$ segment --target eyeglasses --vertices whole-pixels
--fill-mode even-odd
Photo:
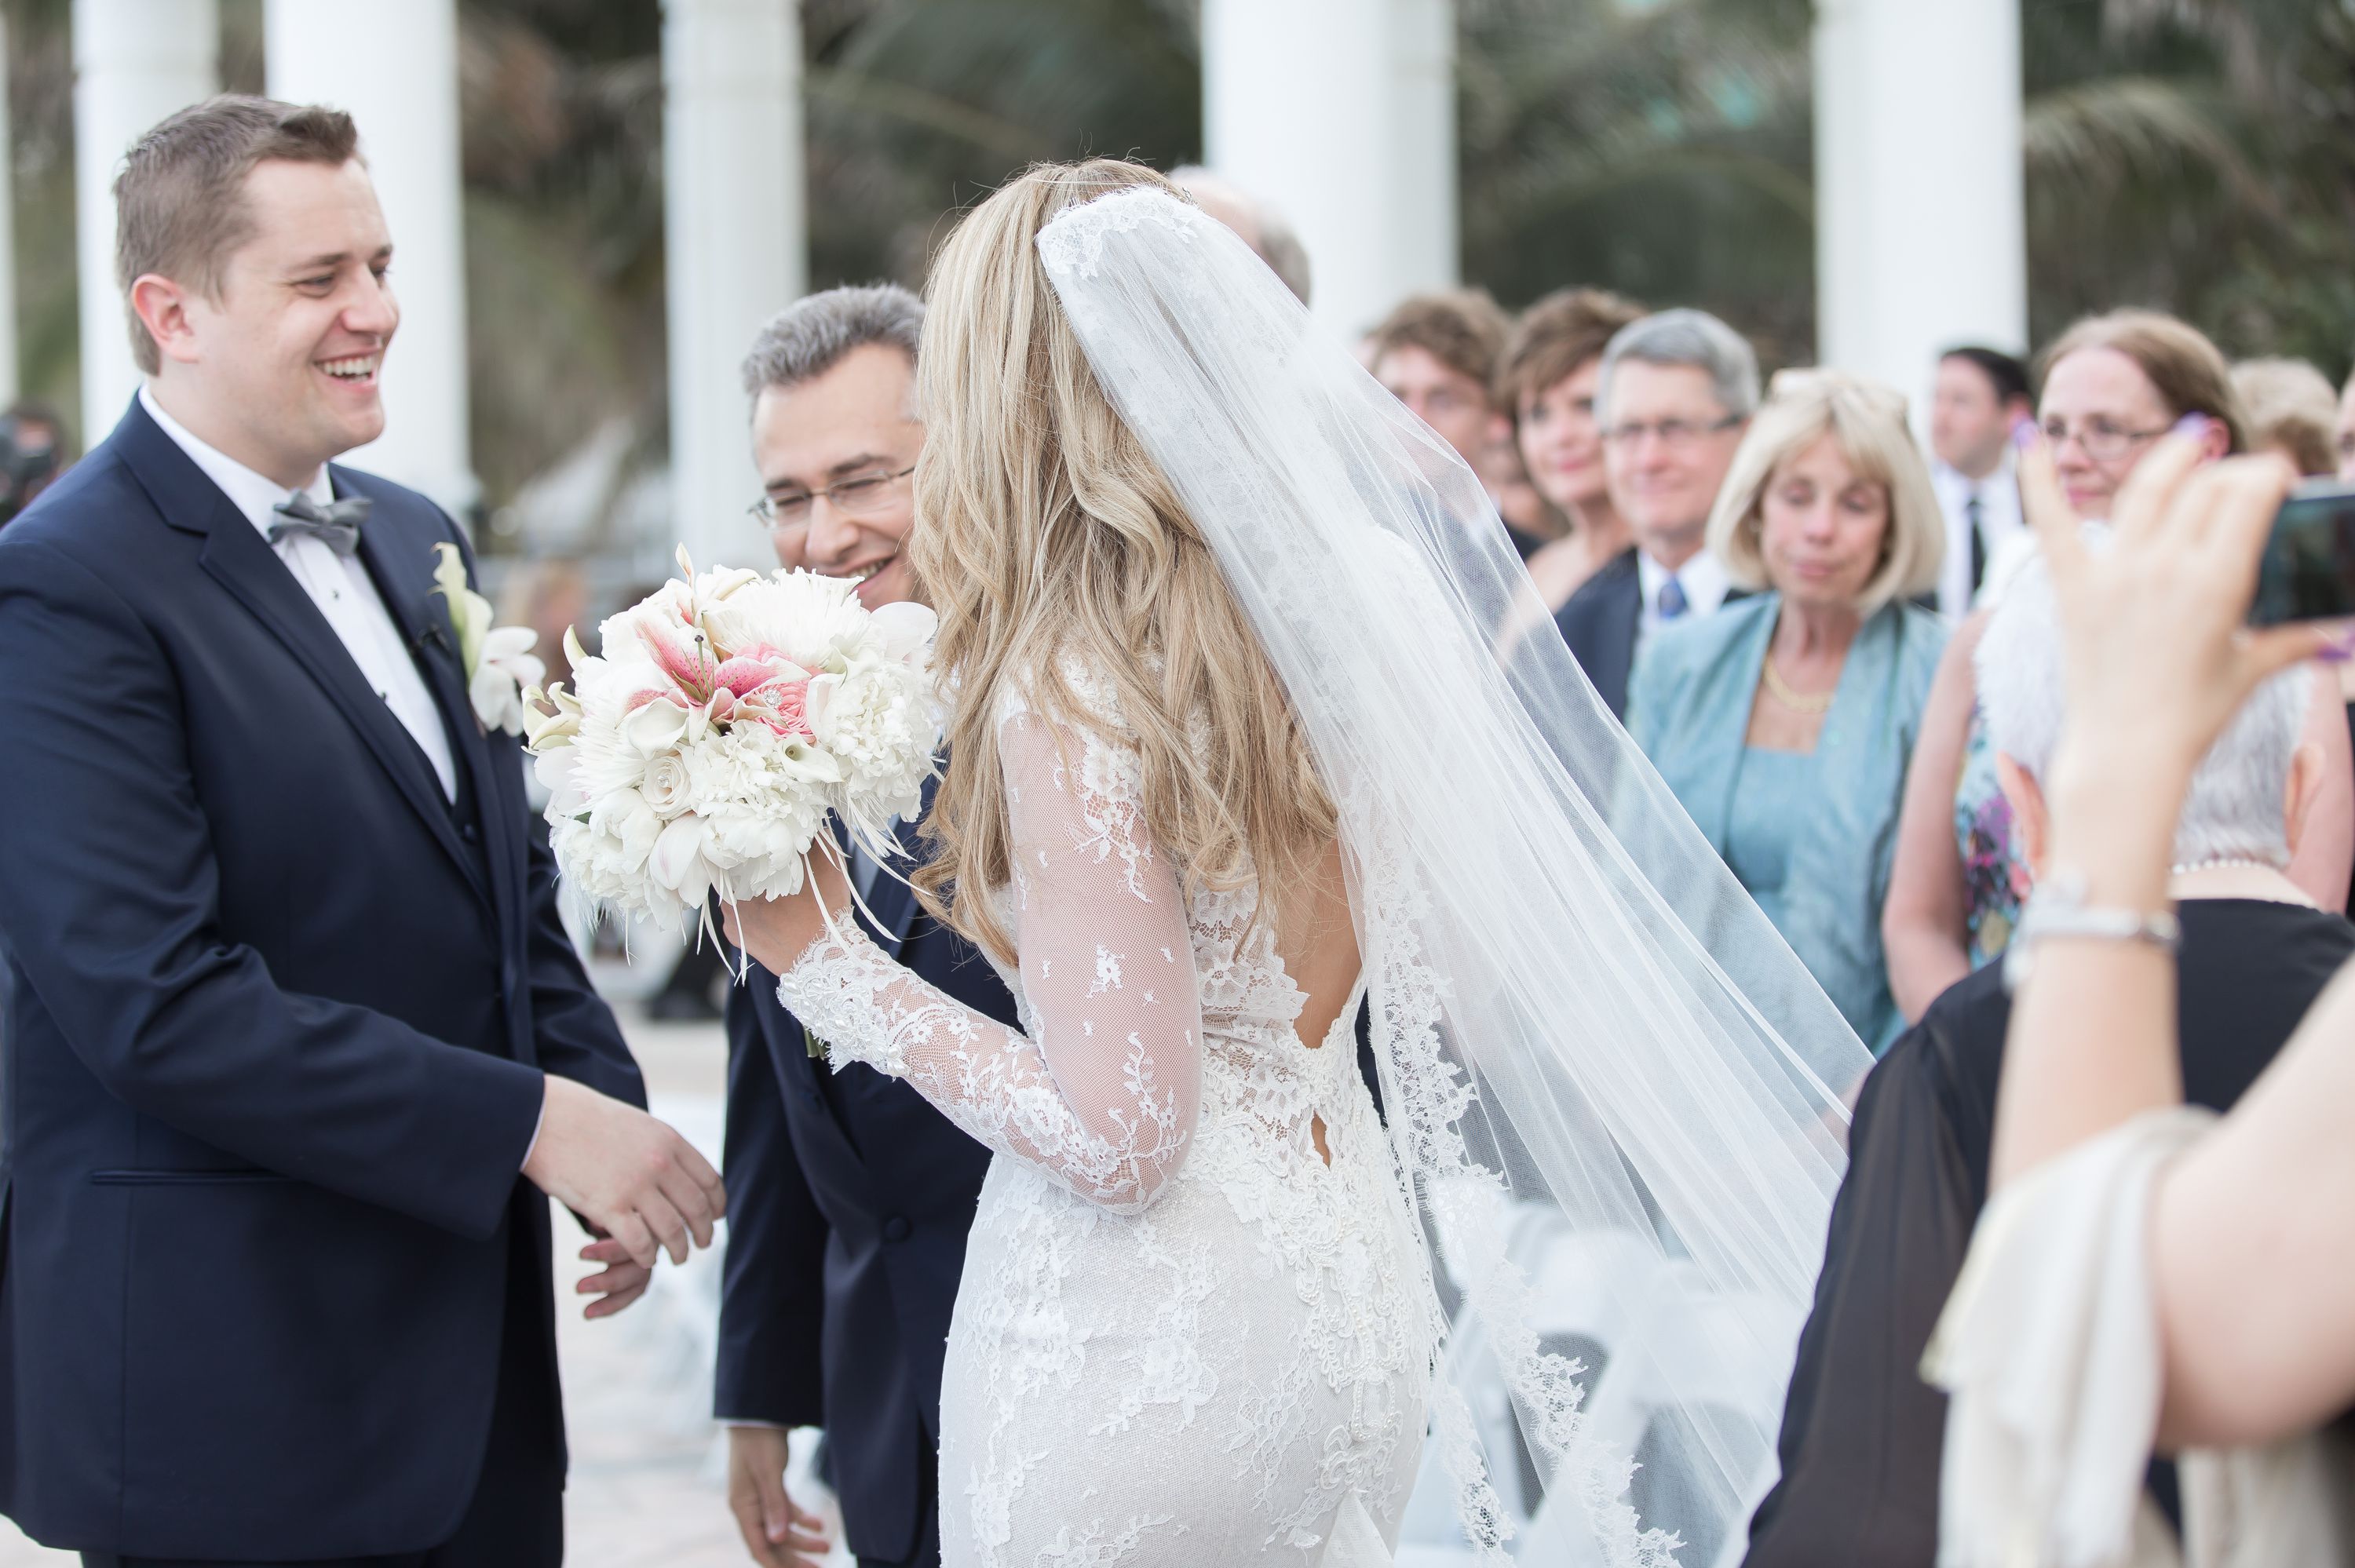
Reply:
[[[1738,427],[1742,421],[1740,416],[1729,415],[1713,422],[1706,423],[1673,418],[1652,422],[1631,422],[1614,426],[1602,431],[1601,439],[1607,444],[1626,449],[1636,447],[1646,435],[1657,436],[1663,445],[1672,449],[1686,449],[1705,436],[1718,433]]]
[[[2089,459],[2098,463],[2114,461],[2125,456],[2143,443],[2167,434],[2166,428],[2140,430],[2128,429],[2099,418],[2089,420],[2082,427],[2073,429],[2058,418],[2046,420],[2041,429],[2046,442],[2056,450],[2073,438]]]
[[[815,503],[821,499],[847,515],[868,515],[880,510],[889,503],[892,486],[913,472],[914,464],[896,471],[858,475],[817,491],[763,495],[747,509],[750,514],[772,530],[807,524]]]

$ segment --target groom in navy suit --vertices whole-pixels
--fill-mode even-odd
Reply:
[[[906,1084],[857,1064],[831,1072],[817,1042],[778,1002],[775,978],[756,966],[728,1003],[730,1055],[725,1151],[730,1208],[717,1387],[717,1415],[731,1425],[730,1503],[754,1562],[783,1568],[815,1559],[819,1544],[782,1484],[787,1426],[823,1425],[849,1546],[864,1568],[926,1568],[939,1563],[940,1502],[935,1464],[944,1343],[988,1155]],[[766,491],[759,511],[783,564],[860,580],[859,596],[871,608],[911,597],[902,547],[912,518],[908,482],[924,435],[913,414],[913,366],[923,306],[907,291],[890,286],[832,290],[800,301],[764,327],[745,364],[756,463]],[[983,956],[922,912],[904,881],[922,854],[910,823],[888,868],[854,857],[853,873],[874,919],[862,922],[886,952],[965,1004],[1012,1025],[1013,1001]]]
[[[11,989],[0,1065],[0,1512],[94,1567],[302,1563],[432,1568],[551,1568],[561,1561],[564,1436],[554,1356],[549,1195],[612,1235],[591,1288],[609,1309],[640,1292],[657,1249],[709,1238],[718,1180],[678,1136],[644,1114],[641,1078],[556,918],[549,859],[530,842],[517,744],[476,719],[448,608],[432,591],[433,546],[464,540],[430,500],[327,461],[380,432],[378,375],[400,317],[386,279],[391,247],[347,116],[246,97],[188,109],[142,137],[118,182],[119,270],[145,385],[112,435],[0,537],[0,932]]]

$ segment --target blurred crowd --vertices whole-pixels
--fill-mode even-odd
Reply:
[[[2250,1506],[2219,1536],[2216,1472],[2153,1458],[2153,1436],[2101,1395],[2137,1380],[2066,1337],[2100,1317],[2032,1296],[2059,1277],[2093,1300],[2119,1281],[2095,1265],[2054,1266],[2110,1237],[2086,1225],[2029,1247],[2008,1319],[1993,1285],[1974,1303],[1983,1338],[2038,1342],[2050,1387],[2032,1430],[2007,1428],[1998,1388],[1949,1431],[1947,1393],[1971,1379],[1923,1371],[1990,1193],[2003,1185],[1998,1112],[2014,1000],[2000,963],[2045,877],[2066,881],[2053,762],[2071,729],[2063,622],[2071,618],[2022,496],[2026,463],[2043,477],[2045,508],[2104,534],[2147,462],[2208,469],[2249,453],[2285,460],[2262,472],[2355,480],[2355,392],[2297,360],[2229,361],[2201,332],[2166,313],[2129,308],[2077,321],[2030,359],[1988,344],[1956,344],[1923,373],[1933,397],[1918,427],[1901,391],[1828,366],[1762,373],[1743,336],[1708,313],[1567,288],[1511,316],[1481,292],[1439,292],[1405,301],[1364,340],[1362,362],[1480,473],[1568,647],[1700,828],[1880,1060],[1867,1081],[1782,1432],[1782,1476],[1753,1520],[1750,1564],[2175,1560],[2004,1554],[1999,1541],[1940,1558],[1940,1496],[1961,1483],[1983,1518],[2030,1519],[2064,1490],[2049,1456],[2068,1434],[2150,1467],[2134,1527],[2174,1549],[2192,1474],[2206,1478],[2184,1544],[2192,1562],[2291,1562],[2327,1536],[2288,1535],[2292,1554],[2246,1556]],[[2227,1111],[2275,1058],[2355,948],[2349,913],[2355,848],[2355,686],[2345,662],[2268,674],[2189,757],[2179,788],[2113,771],[2112,788],[2166,825],[2158,895],[2179,927],[2173,998],[2138,1047],[2176,1072],[2175,1101]],[[2168,640],[2160,626],[2106,627],[2099,605],[2080,610],[2075,634]],[[2200,587],[2247,609],[2254,543],[2235,569]],[[1987,1429],[1997,1459],[1948,1446]],[[2146,680],[2138,702],[2163,711],[2169,693]]]

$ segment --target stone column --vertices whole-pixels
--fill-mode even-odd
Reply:
[[[463,522],[473,511],[480,494],[470,461],[468,360],[455,0],[268,0],[265,16],[265,52],[269,93],[289,102],[326,104],[351,112],[396,251],[391,281],[402,316],[383,371],[385,434],[343,460],[428,493]]]
[[[671,473],[674,528],[701,570],[717,565],[772,567],[767,543],[744,511],[760,493],[749,450],[749,407],[741,388],[738,369],[758,327],[806,290],[805,169],[800,85],[801,47],[796,0],[664,0],[666,242]]]
[[[1449,0],[1201,0],[1206,161],[1214,170],[1285,213],[1311,255],[1316,318],[1337,334],[1353,337],[1374,325],[1401,298],[1414,291],[1454,284],[1459,276],[1453,4]]]
[[[112,188],[125,153],[140,135],[171,113],[218,91],[218,20],[215,0],[73,0],[71,25],[75,78],[76,193],[83,444],[101,441],[121,418],[141,380],[130,346],[126,308],[114,279],[115,212]]]
[[[1818,347],[1821,362],[1876,376],[1907,394],[1918,428],[1926,430],[1929,391],[1939,351],[1966,341],[2019,352],[2028,346],[2019,0],[1818,0],[1814,47]]]

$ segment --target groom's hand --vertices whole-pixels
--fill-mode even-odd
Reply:
[[[789,1458],[788,1432],[769,1427],[730,1426],[728,1497],[751,1559],[763,1568],[821,1568],[829,1548],[819,1517],[795,1505],[783,1488],[783,1476]]]
[[[559,1075],[548,1075],[540,1131],[522,1170],[523,1176],[609,1235],[635,1265],[650,1267],[666,1249],[675,1263],[683,1263],[692,1246],[709,1245],[714,1223],[725,1211],[721,1179],[698,1151],[673,1129],[643,1111]]]

